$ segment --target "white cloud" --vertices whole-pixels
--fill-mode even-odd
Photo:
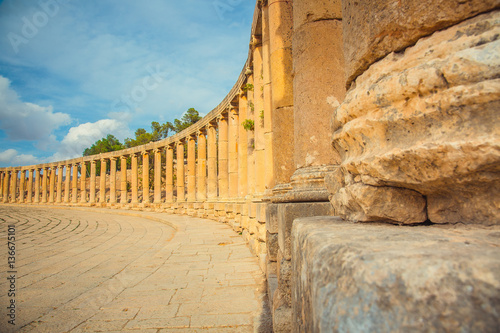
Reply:
[[[6,78],[0,75],[0,129],[4,130],[10,140],[18,141],[23,140],[32,141],[49,139],[52,132],[61,126],[69,124],[71,117],[67,114],[58,112],[54,113],[52,106],[46,107],[21,101],[15,91],[10,88],[10,81]]]
[[[126,123],[122,121],[114,119],[104,119],[93,123],[85,123],[75,127],[70,128],[69,132],[61,142],[55,154],[47,159],[47,162],[58,161],[75,158],[81,156],[84,150],[92,146],[96,141],[101,139],[109,134],[112,134],[120,140],[132,134]]]
[[[37,159],[36,157],[32,155],[20,154],[14,149],[9,149],[2,152],[0,152],[0,165],[13,165],[20,166],[36,164],[37,163]]]

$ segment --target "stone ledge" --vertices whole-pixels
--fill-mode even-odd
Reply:
[[[496,332],[500,324],[500,227],[490,227],[455,225],[409,227],[381,224],[364,224],[350,223],[334,217],[315,217],[296,219],[292,231],[293,259],[293,287],[292,294],[294,331],[308,332],[327,331],[364,332],[431,331]]]

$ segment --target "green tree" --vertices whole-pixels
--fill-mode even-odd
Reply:
[[[177,133],[178,133],[182,131],[190,126],[194,124],[198,121],[202,119],[203,118],[199,116],[199,112],[195,109],[193,108],[189,108],[180,120],[175,118],[173,126],[171,123],[171,129]]]
[[[152,142],[153,141],[153,134],[148,132],[144,129],[140,128],[136,130],[135,135],[135,139],[127,138],[125,140],[125,146],[128,148],[134,147]]]
[[[94,143],[91,147],[84,150],[83,156],[88,156],[114,151],[120,150],[124,148],[123,144],[114,136],[109,133],[106,137],[99,140]]]

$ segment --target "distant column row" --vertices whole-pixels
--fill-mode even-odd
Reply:
[[[120,155],[102,157],[97,159],[21,168],[9,168],[0,170],[1,201],[5,203],[42,203],[89,204],[105,203],[114,204],[138,204],[183,202],[224,201],[245,198],[249,192],[249,183],[256,179],[255,172],[256,168],[251,138],[241,124],[239,110],[246,114],[247,102],[246,97],[240,97],[240,100],[204,127],[185,137],[161,147]]]

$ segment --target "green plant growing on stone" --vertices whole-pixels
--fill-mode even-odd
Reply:
[[[259,118],[260,116],[260,119],[264,120],[264,110],[261,110],[260,113]]]
[[[254,131],[255,127],[254,121],[250,119],[245,119],[245,120],[242,124],[243,128],[248,131]]]
[[[254,111],[254,106],[253,102],[249,102],[249,103],[250,108],[253,114]]]
[[[242,87],[242,91],[245,92],[249,91],[253,91],[254,87],[254,85],[249,83],[248,83]]]

